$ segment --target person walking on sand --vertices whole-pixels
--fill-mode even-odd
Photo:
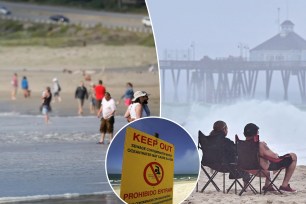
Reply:
[[[106,90],[106,89],[103,85],[103,81],[101,80],[99,80],[98,85],[97,84],[95,88],[96,100],[96,109],[99,110],[101,106],[102,98],[103,100]]]
[[[121,99],[124,99],[124,103],[127,107],[128,106],[132,103],[133,96],[134,94],[133,87],[132,83],[128,82],[127,82],[126,86],[126,90],[124,94],[122,95]],[[117,104],[119,104],[120,100],[119,100]]]
[[[42,95],[42,113],[44,116],[45,123],[48,124],[49,122],[49,112],[51,112],[51,106],[50,104],[52,99],[52,95],[50,87],[46,87],[46,88]]]
[[[97,114],[98,119],[99,118],[102,112],[101,122],[100,125],[100,129],[101,137],[99,142],[97,143],[100,144],[104,144],[105,135],[107,132],[110,136],[109,139],[109,143],[110,143],[113,137],[114,121],[115,123],[114,114],[115,116],[116,107],[114,99],[112,98],[109,92],[106,92],[101,104],[101,106]]]
[[[267,171],[265,175],[270,175],[268,171],[272,171],[277,170],[281,168],[285,168],[285,175],[282,184],[279,189],[284,192],[297,192],[296,190],[291,188],[289,182],[295,170],[297,162],[297,155],[294,153],[289,153],[282,156],[280,156],[269,148],[265,142],[261,141],[259,143],[259,148],[260,166],[261,166],[263,170]],[[245,126],[244,130],[244,134],[246,138],[246,140],[252,140],[255,136],[259,135],[259,127],[252,123],[250,123]],[[276,191],[273,187],[273,186],[268,187],[270,183],[268,179],[266,178],[265,184],[263,188],[263,190],[272,191]]]
[[[12,88],[11,97],[12,100],[16,100],[16,96],[18,88],[18,77],[17,73],[14,73],[14,74],[11,81]]]
[[[89,100],[89,105],[90,113],[96,113],[96,102],[95,89],[95,85],[92,81],[90,84],[89,92],[88,90]]]
[[[61,102],[60,91],[61,91],[61,87],[57,78],[53,78],[52,90],[54,97],[54,101],[52,102],[57,102],[55,101]]]
[[[148,96],[148,94],[144,91],[137,91],[134,93],[134,97],[132,100],[132,104],[128,107],[124,116],[127,120],[129,122],[130,122],[143,117],[147,117],[150,116],[150,112],[148,108],[149,107],[145,107],[144,109],[145,104],[147,106]]]
[[[87,99],[88,99],[88,93],[83,81],[81,81],[80,86],[78,86],[75,92],[75,98],[77,99],[78,103],[78,114],[81,115],[83,114],[83,110],[84,100]]]
[[[24,96],[25,98],[29,97],[29,86],[28,81],[26,76],[23,76],[23,78],[21,82],[21,87],[23,91]]]

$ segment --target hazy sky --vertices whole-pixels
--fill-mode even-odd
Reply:
[[[195,58],[199,59],[206,55],[214,58],[218,57],[237,56],[241,54],[237,44],[242,43],[252,49],[253,48],[272,37],[278,33],[278,7],[280,11],[279,14],[280,23],[287,19],[291,20],[295,25],[294,31],[306,40],[306,0],[212,0],[147,0],[147,4],[153,26],[155,38],[159,59],[164,59],[166,49],[173,50],[169,52],[175,53],[175,50],[190,50],[190,55],[192,58],[192,42],[194,42],[195,52]]]
[[[146,118],[133,122],[129,126],[154,136],[155,133],[159,133],[159,138],[173,144],[175,148],[175,153],[174,157],[175,161],[175,174],[191,174],[189,173],[197,174],[199,170],[199,157],[197,152],[197,148],[195,144],[191,138],[185,130],[176,124],[168,120],[157,118]],[[126,129],[126,126],[117,134],[112,143],[108,152],[107,159],[107,165],[108,173],[120,173],[122,166],[122,159]]]

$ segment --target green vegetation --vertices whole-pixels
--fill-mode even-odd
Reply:
[[[74,25],[43,24],[27,22],[23,22],[8,20],[0,20],[0,45],[12,46],[33,45],[37,45],[53,47],[82,46],[93,44],[120,45],[138,45],[154,47],[154,39],[152,33],[138,33],[127,31],[120,29],[107,29],[99,25],[91,28],[84,28],[80,26]]]
[[[84,8],[89,9],[99,10],[112,11],[121,12],[138,13],[147,14],[147,10],[145,2],[145,0],[5,0],[11,2],[16,2],[31,3],[45,5],[56,5],[68,7]]]

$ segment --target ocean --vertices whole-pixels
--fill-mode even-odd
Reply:
[[[51,117],[51,123],[47,125],[45,124],[42,116],[30,115],[24,115],[16,113],[0,113],[0,182],[0,203],[18,202],[19,203],[122,203],[115,195],[109,185],[106,177],[105,168],[105,156],[108,145],[100,145],[96,144],[100,137],[99,130],[99,119],[93,116],[81,117]],[[124,117],[116,116],[115,133],[126,123]]]
[[[208,134],[212,129],[214,121],[221,120],[226,122],[229,128],[229,132],[227,137],[234,141],[235,133],[241,138],[244,138],[243,129],[246,124],[251,122],[257,124],[260,128],[259,130],[260,140],[265,141],[272,150],[280,155],[290,152],[296,153],[298,157],[298,165],[306,165],[306,149],[304,143],[306,120],[306,111],[305,106],[292,104],[287,102],[277,102],[261,100],[242,100],[232,104],[216,104],[194,103],[179,104],[171,103],[162,103],[162,116],[176,121],[184,127],[192,136],[196,143],[198,142],[198,131],[201,130],[204,134]]]
[[[196,181],[198,178],[198,174],[175,174],[174,177],[174,182],[187,181]],[[120,186],[121,182],[121,174],[108,174],[108,177],[110,182],[113,187]]]

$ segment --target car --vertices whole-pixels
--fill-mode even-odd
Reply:
[[[10,12],[5,6],[0,6],[0,14],[5,15],[10,15],[11,14],[11,10]]]
[[[50,16],[49,19],[56,22],[64,22],[69,23],[69,19],[66,17],[62,15],[52,15],[54,16]]]
[[[152,26],[151,23],[149,16],[145,16],[144,18],[143,16],[142,23],[145,27],[151,27]]]

